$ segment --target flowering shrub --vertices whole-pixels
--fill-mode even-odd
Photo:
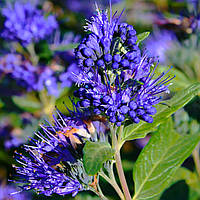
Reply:
[[[140,154],[134,166],[133,177],[135,184],[135,192],[133,199],[147,199],[158,196],[169,184],[173,175],[183,162],[191,153],[200,139],[198,135],[181,136],[172,129],[173,123],[169,118],[178,109],[191,99],[199,90],[199,84],[195,84],[178,93],[164,104],[160,104],[169,93],[169,84],[174,77],[168,75],[169,70],[160,74],[155,73],[159,64],[154,63],[154,58],[150,57],[141,50],[139,45],[149,33],[137,34],[133,26],[120,22],[121,15],[117,17],[110,12],[110,18],[106,11],[102,11],[97,8],[97,15],[93,16],[87,23],[86,30],[88,32],[75,50],[75,56],[80,70],[79,74],[74,74],[78,88],[74,93],[76,99],[72,100],[73,110],[68,109],[69,116],[65,115],[57,108],[57,114],[53,116],[55,122],[41,125],[41,131],[35,132],[36,137],[31,139],[29,144],[23,146],[28,155],[16,153],[16,159],[22,166],[15,166],[18,175],[17,180],[22,191],[34,189],[39,194],[51,195],[55,193],[59,195],[72,194],[73,198],[79,191],[90,190],[94,192],[102,199],[107,199],[100,187],[100,177],[104,178],[115,190],[121,199],[132,199],[124,174],[120,154],[120,149],[126,141],[145,137],[147,133],[154,130],[159,125],[158,129],[153,135],[148,144]],[[116,180],[116,175],[113,171],[113,164],[116,164],[117,172],[121,185],[121,189]]]
[[[32,194],[32,199],[44,198],[53,199],[106,199],[117,199],[128,200],[173,199],[177,197],[166,198],[166,194],[171,194],[166,190],[182,179],[190,188],[188,199],[198,200],[199,196],[199,178],[200,174],[199,163],[199,121],[198,110],[200,85],[198,81],[198,61],[198,15],[198,2],[194,2],[182,5],[195,5],[195,11],[188,20],[186,25],[183,19],[168,19],[164,15],[152,13],[157,28],[152,35],[148,32],[142,32],[145,28],[132,23],[125,13],[130,14],[132,3],[139,10],[141,2],[126,2],[128,6],[120,13],[112,11],[121,7],[125,2],[117,0],[110,2],[110,9],[99,9],[106,7],[105,1],[95,4],[96,12],[92,14],[93,10],[90,1],[75,1],[71,2],[67,1],[33,1],[29,2],[21,1],[1,2],[1,35],[2,48],[0,55],[0,190],[0,199],[29,199]],[[175,30],[163,30],[168,23],[176,26],[187,35],[180,37],[179,32]],[[185,161],[192,154],[195,169],[194,173],[187,169],[188,165]],[[83,15],[88,18],[85,26],[81,19]],[[194,63],[195,67],[186,68],[186,63]],[[181,60],[181,55],[185,55],[185,49],[189,53]],[[128,177],[130,171],[134,175]],[[144,1],[141,6],[146,6]],[[152,6],[152,1],[147,3]],[[158,9],[164,9],[166,5]],[[173,67],[166,66],[173,64]],[[196,76],[195,80],[192,75]]]

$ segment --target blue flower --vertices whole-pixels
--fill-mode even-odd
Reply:
[[[111,123],[119,125],[127,120],[131,120],[136,123],[139,123],[141,119],[152,124],[153,120],[152,116],[156,113],[155,105],[159,103],[162,99],[161,93],[169,91],[167,86],[165,86],[172,78],[170,77],[164,78],[166,73],[162,73],[158,78],[154,78],[154,72],[156,68],[154,65],[154,59],[141,51],[137,43],[137,38],[135,29],[132,26],[125,23],[119,23],[120,18],[115,15],[109,19],[107,12],[101,11],[98,9],[97,16],[92,17],[91,21],[87,22],[86,30],[90,31],[86,37],[82,41],[75,51],[76,58],[79,65],[83,71],[78,75],[76,76],[79,89],[73,94],[80,99],[79,104],[80,107],[89,109],[96,114],[106,116]]]
[[[162,64],[166,64],[167,60],[167,52],[173,49],[173,46],[174,48],[177,43],[178,45],[178,41],[174,33],[169,31],[157,31],[147,39],[145,43],[145,47],[147,48],[147,51],[149,55],[154,57],[158,56],[159,62]]]
[[[0,141],[1,145],[3,145],[2,149],[10,150],[13,148],[19,147],[24,141],[23,136],[24,138],[24,133],[21,126],[16,128],[13,124],[11,119],[10,118],[10,114],[9,116],[5,116],[1,118],[0,125]],[[19,115],[19,117],[21,120],[21,121],[23,128],[24,128],[31,125],[33,121],[33,117],[31,114],[25,113],[23,113]]]
[[[62,37],[60,31],[56,31],[54,36],[55,37],[51,38],[50,43],[51,49],[55,50],[55,56],[57,56],[57,55],[65,62],[69,64],[68,67],[63,70],[62,71],[59,75],[59,80],[61,83],[61,88],[67,87],[71,87],[76,81],[73,75],[74,74],[79,74],[80,70],[80,69],[75,61],[75,57],[72,49],[65,51],[67,50],[62,49],[63,46],[66,46],[75,44],[80,42],[80,36],[78,35],[75,36],[72,32],[65,33]]]
[[[28,91],[33,89],[34,86],[36,81],[36,77],[35,77],[34,73],[36,70],[36,68],[26,61],[23,61],[21,56],[16,54],[8,54],[0,58],[0,71],[5,74],[7,74],[17,81],[19,84],[27,88]]]
[[[122,14],[118,17],[114,16],[109,19],[107,12],[101,11],[97,9],[97,15],[92,17],[90,21],[87,22],[87,26],[85,26],[86,30],[91,32],[83,39],[81,43],[76,50],[75,53],[79,66],[84,67],[82,66],[89,68],[94,67],[104,69],[105,65],[109,69],[118,69],[122,68],[127,69],[133,69],[140,62],[141,58],[141,51],[136,43],[137,39],[136,32],[132,26],[125,23],[119,24],[120,17]]]
[[[54,124],[47,123],[41,126],[41,131],[35,133],[36,138],[30,138],[30,145],[24,145],[24,149],[26,152],[26,156],[16,152],[16,159],[21,166],[15,166],[17,173],[16,180],[22,191],[27,190],[35,190],[37,193],[49,196],[54,193],[61,195],[72,194],[73,197],[80,191],[89,189],[94,179],[94,176],[88,176],[85,172],[82,161],[83,152],[82,151],[86,140],[94,141],[98,140],[105,141],[106,137],[101,131],[106,131],[103,127],[100,129],[95,129],[96,126],[100,127],[100,121],[95,120],[94,123],[90,120],[89,113],[80,110],[74,102],[74,111],[70,111],[70,117],[66,117],[57,109],[57,117],[54,116]]]
[[[9,4],[6,8],[3,8],[2,13],[2,14],[5,18],[4,27],[4,29],[1,35],[3,38],[8,39],[14,41],[18,41],[22,43],[23,45],[27,45],[32,42],[36,42],[42,39],[51,34],[53,30],[57,28],[58,25],[54,16],[52,15],[47,16],[49,17],[45,17],[41,10],[37,9],[36,6],[33,5],[29,3],[28,2],[24,4],[20,2],[16,2],[13,6]]]
[[[0,199],[2,200],[6,199],[4,200],[8,199],[23,200],[29,200],[31,199],[30,195],[26,193],[27,194],[23,193],[19,193],[16,188],[12,185],[7,185],[5,186],[1,185],[0,188]]]
[[[67,71],[60,74],[59,79],[61,83],[61,87],[63,88],[67,87],[71,87],[74,82],[75,84],[76,80],[75,75],[78,75],[80,73],[80,69],[75,62],[71,64],[70,64],[67,69]]]
[[[81,0],[75,0],[71,1],[69,0],[65,0],[66,3],[65,4],[67,8],[74,12],[84,14],[86,16],[91,16],[95,10],[95,8],[93,4],[94,1],[83,0],[79,1]],[[105,7],[108,5],[108,0],[104,0],[98,1],[100,0],[96,1],[94,2],[96,2],[102,6]],[[112,4],[119,3],[123,0],[112,0]],[[91,9],[88,9],[89,8]]]
[[[27,89],[27,91],[32,91],[32,90],[36,91],[40,91],[44,89],[45,87],[47,90],[49,95],[57,96],[59,95],[58,84],[59,81],[55,74],[55,73],[51,68],[47,67],[37,66],[37,67],[32,65],[30,61],[23,59],[22,55],[16,54],[8,54],[0,58],[0,72],[7,75],[13,79],[17,81],[18,84]]]
[[[37,91],[41,91],[44,87],[44,85],[47,89],[49,95],[52,95],[57,97],[58,95],[59,97],[58,83],[58,79],[55,75],[54,71],[47,67],[43,69],[45,70],[39,74],[37,78],[37,82],[35,86],[35,90]]]
[[[37,191],[39,194],[43,194],[47,196],[49,196],[55,193],[60,195],[64,195],[72,193],[74,197],[82,188],[80,183],[76,180],[75,180],[56,170],[45,162],[44,158],[39,153],[36,148],[36,150],[28,149],[27,147],[27,151],[29,151],[29,156],[31,157],[26,157],[20,154],[16,154],[18,155],[18,162],[23,165],[21,166],[23,167],[15,167],[18,174],[19,181],[18,182],[24,184],[21,186],[22,190],[29,190],[33,189]]]

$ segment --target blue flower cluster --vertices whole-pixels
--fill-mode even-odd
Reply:
[[[149,55],[152,56],[158,56],[159,62],[162,64],[166,64],[167,60],[167,52],[169,51],[178,44],[178,41],[174,33],[169,31],[156,31],[146,40],[145,45],[145,46],[148,50]]]
[[[21,55],[15,54],[7,54],[7,55],[1,58],[0,61],[0,71],[2,74],[6,74],[10,76],[18,82],[18,84],[24,87],[29,91],[35,90],[36,91],[40,91],[46,87],[50,95],[58,96],[57,81],[53,71],[49,68],[45,67],[36,67],[32,65],[29,61],[23,59]]]
[[[60,78],[56,76],[56,74],[51,68],[47,67],[37,66],[37,67],[32,65],[29,61],[24,59],[21,55],[17,54],[7,54],[7,55],[1,58],[0,59],[0,73],[3,74],[7,75],[16,80],[18,83],[20,85],[27,89],[27,91],[32,91],[32,90],[36,91],[40,91],[44,89],[44,86],[47,90],[49,95],[59,96],[58,83],[59,81],[62,81],[62,79],[60,80]]]
[[[74,111],[69,111],[70,116],[66,117],[57,108],[57,117],[53,116],[54,120],[54,124],[47,123],[41,126],[41,131],[35,133],[36,138],[31,138],[29,145],[25,145],[27,156],[16,153],[17,161],[23,166],[15,166],[18,174],[18,181],[22,190],[29,190],[34,189],[40,194],[49,196],[55,193],[59,195],[72,194],[73,197],[80,191],[95,188],[97,183],[96,176],[88,176],[85,171],[83,164],[83,148],[86,141],[97,141],[108,142],[110,138],[106,133],[108,122],[115,123],[118,127],[127,120],[138,123],[142,120],[151,123],[154,121],[152,115],[156,113],[155,105],[159,103],[162,99],[162,93],[169,92],[167,84],[173,77],[168,76],[164,77],[168,72],[164,72],[159,75],[155,75],[156,66],[153,59],[141,51],[138,45],[136,32],[132,26],[125,23],[119,23],[120,17],[113,16],[109,18],[107,13],[97,9],[97,15],[92,17],[88,22],[86,28],[89,32],[78,47],[74,50],[77,63],[81,70],[77,74],[73,73],[79,88],[73,94],[80,99],[76,104],[72,101]],[[43,80],[48,82],[48,76],[40,74],[41,80],[39,85],[44,85]],[[63,84],[67,84],[66,80],[66,75],[63,74],[59,77]]]
[[[73,179],[56,170],[45,162],[44,158],[36,154],[37,153],[38,153],[36,148],[35,154],[30,148],[30,154],[31,158],[28,158],[22,155],[18,154],[19,158],[19,162],[22,164],[23,162],[23,167],[16,167],[17,173],[21,175],[20,179],[24,184],[24,180],[27,185],[20,186],[25,190],[29,190],[34,189],[40,194],[43,194],[47,196],[49,196],[53,194],[54,193],[61,195],[65,195],[71,193],[75,196],[77,192],[81,190],[81,186],[79,182],[77,180],[73,180]]]
[[[52,33],[53,30],[57,28],[58,25],[54,16],[52,15],[45,17],[41,10],[37,9],[36,6],[35,6],[28,2],[24,4],[21,2],[16,1],[16,2],[13,6],[9,4],[6,8],[3,8],[2,13],[2,14],[5,18],[4,27],[3,31],[1,34],[2,37],[13,41],[18,41],[22,43],[24,45],[26,45],[34,41],[35,42],[45,38],[47,36]]]
[[[11,199],[18,200],[28,200],[32,199],[29,197],[31,196],[26,193],[21,193],[17,192],[17,189],[12,185],[7,185],[5,186],[1,185],[0,188],[0,200],[7,200]]]
[[[65,0],[65,4],[67,8],[74,12],[84,14],[86,16],[91,16],[93,13],[95,9],[94,5],[94,1],[86,0],[75,0],[71,1],[69,0]],[[109,1],[107,0],[98,0],[96,1],[95,2],[99,3],[97,4],[103,7],[106,7]],[[123,0],[112,0],[112,4],[120,3]],[[88,9],[89,8],[91,9]]]
[[[4,127],[1,123],[0,125],[0,138],[1,142],[3,139],[4,145],[4,147],[7,149],[11,149],[11,148],[20,146],[23,142],[23,140],[22,139],[18,137],[13,134],[14,131],[10,129],[13,129],[7,125],[8,126],[4,125]]]
[[[24,138],[23,136],[24,128],[26,128],[31,125],[33,125],[33,116],[30,114],[26,112],[23,113],[19,115],[20,120],[19,124],[22,126],[17,127],[13,126],[13,120],[11,120],[10,114],[12,115],[10,112],[8,116],[6,116],[2,117],[0,121],[0,148],[3,147],[3,149],[10,150],[19,146],[24,143]],[[18,120],[14,120],[15,121],[17,121]]]
[[[60,74],[59,79],[61,83],[61,88],[67,87],[71,87],[74,82],[75,84],[76,80],[73,74],[77,74],[76,75],[80,73],[80,69],[75,61],[73,50],[63,50],[62,47],[67,46],[73,44],[79,43],[80,41],[80,37],[79,35],[75,35],[71,32],[65,33],[63,37],[61,37],[61,34],[58,30],[56,33],[55,31],[54,37],[50,43],[50,48],[54,50],[56,50],[56,56],[58,55],[63,60],[68,63],[69,63],[69,67],[68,65],[67,70],[62,70],[64,71]]]
[[[72,194],[73,197],[80,191],[88,189],[93,182],[94,178],[93,176],[88,176],[85,172],[82,161],[83,149],[86,140],[90,140],[94,141],[96,137],[100,137],[94,123],[90,121],[86,114],[77,109],[74,111],[70,111],[72,117],[65,117],[58,109],[57,112],[58,118],[54,117],[54,125],[48,123],[41,126],[41,131],[35,133],[37,139],[30,138],[30,144],[25,146],[25,150],[29,156],[24,156],[16,152],[16,160],[23,166],[14,166],[18,174],[17,181],[20,185],[22,191],[35,189],[38,194],[42,194],[49,196],[54,193],[61,195]],[[105,140],[106,136],[103,136],[103,140]]]
[[[156,108],[153,106],[157,104],[163,99],[161,93],[169,91],[167,86],[164,86],[172,79],[171,77],[163,78],[166,73],[163,73],[159,76],[154,78],[154,73],[156,68],[154,65],[154,59],[141,52],[137,43],[137,38],[135,29],[132,26],[125,23],[120,24],[119,21],[120,17],[112,17],[109,19],[107,12],[102,12],[97,9],[97,15],[91,18],[86,27],[86,30],[90,31],[77,48],[75,52],[77,61],[83,72],[77,76],[77,82],[80,88],[73,94],[80,99],[79,105],[80,107],[89,108],[98,115],[103,115],[108,117],[110,122],[119,125],[126,120],[131,119],[134,123],[139,123],[141,119],[152,124],[153,120],[152,115],[156,114]]]
[[[71,64],[70,64],[67,69],[67,71],[62,73],[59,77],[59,79],[61,82],[61,87],[63,88],[67,87],[71,87],[72,85],[72,84],[76,82],[76,79],[74,75],[78,75],[80,73],[80,69],[75,62]]]

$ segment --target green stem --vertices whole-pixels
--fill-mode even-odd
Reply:
[[[113,166],[114,162],[111,163],[111,168],[109,172],[109,175],[112,181],[116,188],[121,199],[125,199],[123,194],[120,188],[117,183],[114,175]]]
[[[124,125],[120,126],[120,128],[118,136],[118,144],[122,143],[121,142],[121,139],[123,131],[124,126],[122,126]]]
[[[122,135],[124,127],[123,125],[119,127],[121,128],[120,129],[118,135],[118,145],[119,151],[121,149],[124,143],[123,139],[122,141],[121,138],[122,140]]]
[[[98,196],[100,196],[98,197],[102,200],[108,200],[103,194],[101,191],[100,189],[100,191],[96,191],[94,188],[90,187],[90,190],[93,192]],[[99,185],[98,188],[99,190]]]
[[[48,96],[46,89],[44,90],[43,90],[39,92],[39,96],[40,100],[43,105],[43,113],[49,117],[51,120],[52,116],[52,113],[54,109],[55,104],[55,100],[57,100],[52,96]]]
[[[114,176],[109,178],[104,172],[99,172],[99,175],[103,177],[115,190],[119,196],[121,200],[125,200],[124,196],[115,179],[114,177],[113,179]]]
[[[111,129],[112,141],[113,147],[115,150],[115,156],[117,172],[119,177],[122,189],[124,193],[125,199],[127,200],[131,200],[131,197],[128,187],[125,177],[122,165],[120,153],[119,143],[121,135],[123,131],[123,125],[121,128],[120,126],[119,137],[117,141],[116,130],[117,130],[115,126],[114,132],[113,129],[113,125]]]
[[[131,200],[131,197],[128,187],[125,177],[123,169],[121,160],[120,151],[116,149],[115,157],[117,170],[119,177],[122,188],[125,196],[126,200]]]
[[[33,65],[37,66],[39,59],[35,51],[35,48],[33,43],[32,43],[28,45],[27,48],[28,51],[31,57],[31,61],[33,64]]]
[[[114,129],[114,125],[110,123],[110,128],[112,140],[112,147],[114,150],[115,146],[115,139],[114,141],[115,134]]]
[[[194,150],[192,154],[193,156],[193,158],[195,165],[196,170],[199,177],[200,179],[200,162],[199,153],[200,143],[198,143],[198,144]]]

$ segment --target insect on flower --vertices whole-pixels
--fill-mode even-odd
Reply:
[[[82,142],[80,136],[81,136],[88,139],[89,137],[90,139],[90,136],[87,131],[83,128],[77,129],[79,128],[68,127],[66,128],[62,131],[60,131],[56,132],[60,138],[63,138],[62,135],[67,136],[65,137],[69,138],[70,141],[74,149],[78,148],[77,147],[77,144],[82,144]]]

